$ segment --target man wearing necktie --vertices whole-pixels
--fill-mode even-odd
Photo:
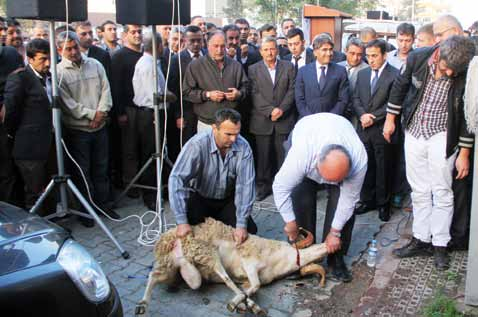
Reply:
[[[50,104],[51,98],[51,84],[47,83],[50,65],[50,50],[48,41],[41,39],[35,39],[28,43],[26,50],[28,62],[27,66],[16,71],[9,76],[6,84],[4,97],[5,115],[4,125],[8,134],[12,136],[14,140],[13,151],[12,155],[25,183],[25,205],[28,209],[33,206],[47,184],[49,176],[55,172],[47,167],[54,166],[54,157],[52,149],[53,133]],[[40,216],[45,214],[41,211]]]
[[[299,69],[296,79],[295,92],[295,99],[300,118],[313,114],[321,112],[328,112],[343,116],[346,107],[349,102],[349,84],[346,68],[330,61],[332,60],[334,44],[329,36],[318,36],[314,39],[313,46],[313,52],[316,58],[316,62],[308,64]]]
[[[202,45],[203,35],[201,30],[198,26],[190,25],[184,29],[185,37],[185,42],[186,48],[179,53],[173,56],[171,60],[170,75],[168,82],[168,89],[178,97],[176,101],[172,103],[169,112],[174,117],[173,120],[168,120],[168,151],[170,159],[175,160],[181,149],[181,142],[183,146],[197,131],[197,118],[193,110],[193,104],[183,99],[182,109],[180,95],[181,93],[180,84],[184,77],[189,64],[203,56]],[[182,133],[182,140],[180,138]]]
[[[287,55],[282,59],[290,61],[294,64],[296,75],[299,69],[307,64],[314,62],[315,58],[314,54],[310,51],[305,49],[305,42],[304,35],[302,30],[298,28],[291,28],[286,35],[289,49],[291,53]]]
[[[391,146],[384,138],[382,134],[389,94],[395,78],[398,74],[398,70],[386,61],[386,42],[382,40],[372,40],[366,46],[366,54],[370,67],[358,72],[353,101],[353,108],[360,121],[357,130],[359,136],[365,146],[369,160],[367,172],[361,193],[361,201],[356,205],[355,214],[361,214],[376,208],[379,212],[379,218],[383,221],[388,221],[390,217],[390,179]]]

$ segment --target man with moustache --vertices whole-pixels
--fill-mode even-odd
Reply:
[[[226,41],[225,34],[221,31],[216,31],[211,34],[208,40],[208,53],[198,59],[191,62],[186,72],[183,84],[183,95],[185,100],[194,104],[194,111],[198,118],[197,128],[198,132],[211,129],[214,122],[214,114],[218,109],[229,108],[237,108],[247,95],[248,80],[241,64],[235,60],[225,55],[226,49]]]
[[[255,137],[257,168],[257,200],[262,200],[272,193],[272,184],[273,176],[283,163],[285,155],[283,145],[294,125],[296,116],[294,104],[294,93],[295,71],[294,66],[288,61],[278,59],[278,47],[275,39],[269,37],[262,40],[260,51],[263,61],[251,66],[249,76],[251,89],[252,109],[250,123],[250,131]]]

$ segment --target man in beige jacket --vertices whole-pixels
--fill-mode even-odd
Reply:
[[[103,66],[96,60],[81,54],[79,46],[79,40],[76,34],[72,32],[64,32],[58,35],[57,42],[58,51],[61,56],[62,60],[58,65],[58,74],[60,85],[60,92],[65,139],[68,149],[83,171],[86,178],[95,203],[104,209],[108,197],[109,185],[108,174],[108,135],[105,127],[108,114],[112,106],[112,100],[109,83]],[[86,188],[78,170],[73,167],[71,171],[80,190],[86,195]],[[94,226],[93,221],[89,219],[82,219],[85,226]],[[115,212],[107,210],[111,217],[120,218]]]

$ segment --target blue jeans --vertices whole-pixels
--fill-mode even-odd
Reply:
[[[108,200],[109,187],[108,170],[108,136],[106,126],[95,132],[88,132],[71,129],[65,129],[65,141],[69,151],[82,170],[87,180],[93,200],[97,204],[101,206]],[[87,193],[83,178],[75,165],[69,160],[66,161],[70,162],[69,169],[72,175],[75,184],[83,194],[88,201]]]

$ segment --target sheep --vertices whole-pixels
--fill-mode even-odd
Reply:
[[[256,314],[267,314],[250,297],[263,285],[291,274],[297,271],[303,276],[317,273],[321,275],[321,286],[325,284],[325,271],[320,265],[311,262],[319,260],[327,255],[326,244],[316,244],[304,249],[298,249],[284,241],[279,241],[267,239],[254,235],[249,235],[248,239],[237,247],[233,238],[233,228],[211,218],[207,218],[204,223],[193,226],[192,234],[180,239],[176,237],[175,227],[164,233],[155,245],[155,262],[149,276],[144,295],[136,308],[136,315],[144,314],[151,297],[153,287],[158,283],[170,284],[174,282],[178,272],[191,289],[197,289],[201,286],[202,280],[218,283],[224,283],[235,293],[235,297],[227,304],[227,309],[231,312],[235,310],[244,311],[246,307]],[[235,282],[242,284],[242,289],[236,286]]]

